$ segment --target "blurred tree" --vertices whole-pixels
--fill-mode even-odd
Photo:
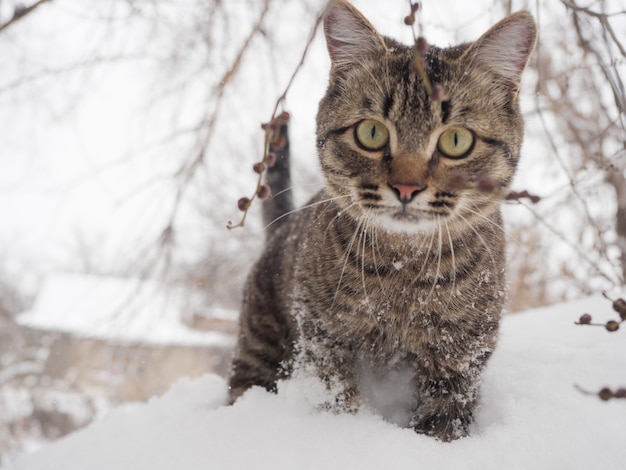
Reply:
[[[14,2],[11,6],[11,11],[8,19],[5,20],[1,14],[0,17],[0,32],[8,28],[14,24],[18,21],[24,18],[28,15],[32,13],[39,7],[43,4],[48,2],[50,0],[38,0],[27,6],[20,3]],[[2,13],[1,9],[0,13]]]
[[[241,281],[260,244],[260,223],[253,217],[250,229],[229,233],[224,230],[225,221],[236,217],[236,200],[254,188],[254,174],[246,168],[262,155],[262,134],[257,125],[270,119],[272,109],[294,70],[307,39],[325,0],[240,0],[236,2],[188,0],[113,0],[87,6],[74,0],[57,0],[39,9],[45,1],[36,1],[23,9],[5,6],[0,21],[0,40],[14,47],[10,71],[0,82],[0,96],[35,89],[45,95],[44,104],[57,99],[81,99],[81,92],[55,93],[64,89],[90,90],[103,74],[136,63],[151,91],[144,107],[144,139],[106,167],[97,169],[98,178],[139,160],[148,161],[157,169],[145,174],[132,187],[116,191],[113,196],[124,203],[144,193],[164,201],[150,219],[161,225],[150,243],[137,246],[129,240],[129,250],[114,257],[116,264],[101,270],[140,273],[149,277],[162,272],[203,287],[212,298],[219,297],[234,306]],[[541,147],[544,156],[526,155],[522,158],[547,169],[536,180],[520,173],[520,184],[543,197],[536,206],[524,200],[513,203],[529,208],[533,217],[510,217],[512,227],[511,264],[516,309],[622,285],[626,263],[626,186],[624,179],[624,8],[619,0],[597,0],[584,7],[572,0],[544,4],[510,0],[487,0],[482,8],[495,16],[530,7],[538,18],[542,34],[533,63],[535,87],[526,87],[526,101],[530,102],[527,153]],[[55,47],[55,53],[44,59],[28,39],[44,21],[36,21],[40,14],[55,20],[71,21],[71,29],[87,25],[90,43],[76,55],[70,55],[71,47]],[[398,0],[398,31],[406,27],[400,22],[409,5]],[[429,25],[429,2],[424,3],[418,23]],[[76,105],[64,103],[56,114],[63,116]],[[204,227],[190,223],[190,216],[204,219]],[[82,265],[102,266],[103,259],[91,263],[81,260]],[[294,165],[305,159],[294,153]],[[304,174],[314,165],[298,167]],[[83,246],[98,246],[85,239]],[[54,29],[54,40],[63,33]],[[314,153],[312,141],[307,152]],[[294,42],[285,50],[285,41]]]
[[[543,130],[530,136],[543,142],[544,152],[540,159],[545,165],[545,181],[558,181],[552,188],[544,185],[542,207],[533,208],[535,220],[549,229],[551,252],[559,251],[560,269],[546,271],[545,283],[560,284],[561,295],[570,296],[590,293],[598,290],[623,286],[626,272],[626,178],[626,123],[623,78],[626,62],[624,51],[625,11],[619,3],[602,0],[584,8],[571,1],[563,0],[560,4],[538,9],[542,35],[535,53],[536,86],[535,107],[531,120]],[[562,282],[569,279],[569,285]]]

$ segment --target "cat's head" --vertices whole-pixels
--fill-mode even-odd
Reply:
[[[350,4],[342,0],[331,0],[326,12],[324,29],[332,65],[327,93],[320,103],[317,121],[318,152],[329,191],[346,211],[356,217],[364,216],[389,231],[414,233],[428,231],[445,221],[448,226],[459,230],[494,211],[507,193],[517,165],[523,134],[523,123],[518,103],[521,76],[536,40],[536,25],[530,13],[516,13],[500,21],[475,42],[445,49],[430,47],[425,55],[426,69],[431,82],[442,85],[445,95],[442,100],[430,97],[420,75],[414,70],[415,50],[377,33],[373,26]]]

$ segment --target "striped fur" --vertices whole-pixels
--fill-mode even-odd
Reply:
[[[372,25],[345,1],[330,1],[325,27],[333,67],[326,96],[321,101],[318,116],[318,153],[327,184],[304,208],[281,219],[283,223],[268,233],[267,248],[248,279],[240,319],[240,332],[229,383],[231,403],[253,385],[275,391],[277,382],[296,373],[314,374],[327,384],[329,395],[323,407],[354,412],[367,397],[368,381],[402,371],[411,387],[404,424],[446,442],[467,434],[476,401],[481,372],[496,344],[499,318],[505,298],[504,236],[499,206],[510,185],[519,156],[524,128],[517,101],[520,76],[534,43],[536,31],[531,15],[522,13],[509,16],[474,43],[447,49],[430,48],[427,58],[431,80],[444,84],[450,99],[444,103],[430,101],[418,76],[411,71],[412,49],[378,35]],[[476,138],[470,153],[463,159],[448,159],[437,150],[437,138],[450,126],[470,128]],[[364,119],[376,119],[389,130],[389,143],[377,152],[366,151],[355,141],[355,126]],[[420,188],[419,193],[408,202],[392,186],[397,180]],[[500,57],[491,64],[484,53]]]

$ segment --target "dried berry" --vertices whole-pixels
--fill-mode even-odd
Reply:
[[[609,400],[613,397],[613,393],[609,388],[605,387],[598,392],[598,395],[601,399],[605,401]]]
[[[580,318],[578,323],[582,325],[590,324],[592,320],[592,316],[590,314],[586,313],[580,317]]]
[[[614,332],[618,330],[620,325],[619,322],[613,320],[606,322],[605,328],[610,332]]]
[[[613,309],[617,312],[619,313],[620,317],[622,320],[626,320],[626,302],[623,298],[619,298],[613,302]]]
[[[614,396],[616,398],[622,399],[626,398],[626,388],[620,387],[615,391]]]
[[[411,3],[411,12],[413,13],[417,12],[420,8],[420,3],[418,2],[414,3]]]
[[[272,121],[273,122],[266,123],[262,123],[261,126],[262,130],[266,131],[267,132],[274,132],[276,128],[276,126],[274,122]]]
[[[253,171],[258,174],[260,174],[264,172],[266,168],[265,164],[262,162],[258,162],[253,165]]]
[[[267,167],[272,167],[275,165],[276,161],[276,154],[270,152],[265,156],[264,161]]]
[[[456,170],[450,173],[449,183],[452,189],[458,189],[471,187],[470,183],[470,178],[469,174],[465,171],[460,170]]]
[[[286,137],[282,135],[278,132],[270,141],[270,149],[274,151],[278,151],[283,150],[287,143]]]
[[[424,76],[428,81],[428,77],[425,72],[424,72],[427,66],[425,59],[420,54],[416,54],[411,64],[411,69],[412,73],[417,74],[424,79]]]
[[[491,192],[495,190],[497,186],[497,185],[494,179],[488,176],[482,176],[477,182],[477,189],[482,192]]]
[[[429,48],[429,44],[428,42],[424,37],[421,36],[417,38],[416,43],[416,48],[420,54],[425,55]]]
[[[239,209],[239,210],[243,212],[247,210],[250,204],[251,200],[247,197],[243,197],[239,199],[237,204]]]
[[[438,102],[447,101],[448,99],[448,95],[445,89],[442,84],[436,83],[432,85],[432,89],[431,100],[434,102]]]
[[[264,200],[269,198],[271,196],[271,192],[270,188],[266,185],[261,185],[257,191],[257,196],[260,200]]]
[[[415,16],[412,12],[411,14],[405,17],[404,20],[404,24],[410,26],[414,24],[415,20]]]

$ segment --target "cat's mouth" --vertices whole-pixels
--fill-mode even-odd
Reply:
[[[412,213],[402,210],[391,214],[391,217],[395,220],[410,222],[418,222],[430,219],[421,214]]]
[[[409,211],[404,209],[389,213],[389,216],[393,219],[398,221],[402,221],[410,223],[422,223],[427,221],[430,222],[440,219],[448,217],[449,213],[426,211]]]
[[[418,210],[403,207],[398,209],[382,211],[378,213],[376,218],[385,230],[393,232],[407,232],[412,233],[425,232],[429,232],[438,227],[441,221],[449,216],[449,213],[439,212],[435,212],[427,210]]]
[[[439,227],[441,223],[447,223],[454,212],[456,194],[439,192],[436,198],[421,197],[400,199],[394,192],[392,199],[390,194],[382,194],[371,191],[368,186],[367,191],[362,191],[358,196],[359,204],[369,216],[370,220],[385,230],[391,232],[418,233],[431,232]]]

